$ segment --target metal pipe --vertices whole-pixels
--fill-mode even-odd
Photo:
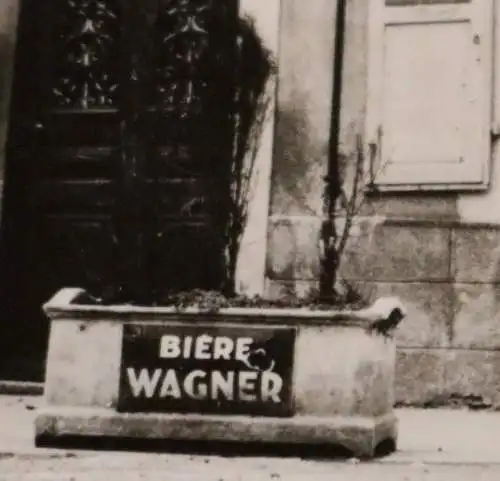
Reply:
[[[331,117],[330,127],[328,161],[324,195],[326,218],[323,222],[321,236],[323,249],[321,262],[320,285],[320,297],[327,302],[334,299],[336,276],[339,261],[337,251],[337,242],[338,234],[335,223],[336,206],[341,190],[341,183],[339,167],[340,123],[340,119],[342,96],[342,78],[343,70],[346,16],[346,8],[347,0],[337,0],[337,6],[335,26],[334,45],[333,78]]]
[[[340,141],[340,121],[343,85],[342,83],[344,59],[346,14],[347,0],[337,0],[337,7],[335,27],[334,48],[333,77],[332,102],[330,131],[329,150],[327,174],[327,188],[330,194],[334,194],[328,196],[328,209],[327,214],[329,218],[334,215],[336,199],[340,186],[338,158]]]

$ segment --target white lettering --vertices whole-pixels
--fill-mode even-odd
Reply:
[[[238,338],[236,342],[236,348],[235,359],[239,361],[245,361],[247,358],[250,347],[253,341],[252,338]]]
[[[227,337],[222,336],[220,337],[216,337],[214,341],[213,360],[221,359],[230,360],[232,351],[234,350],[234,343],[232,339]]]
[[[227,375],[225,376],[219,371],[213,371],[211,381],[211,399],[216,401],[219,397],[219,392],[228,400],[234,400],[234,371],[229,371],[225,373]]]
[[[165,375],[161,388],[159,395],[160,398],[166,397],[170,397],[180,399],[182,395],[178,380],[176,375],[176,371],[173,369],[168,369]]]
[[[235,339],[225,336],[211,336],[207,334],[203,334],[197,337],[189,336],[163,335],[160,340],[159,357],[163,359],[173,359],[181,357],[185,359],[194,358],[200,360],[216,360],[220,359],[227,360],[235,359],[244,362],[247,358],[253,339],[249,337],[243,337]]]
[[[213,338],[208,335],[204,334],[199,337],[196,340],[195,354],[195,358],[201,360],[210,360],[211,356],[210,349]]]
[[[192,336],[187,336],[184,341],[183,354],[184,359],[186,359],[191,358],[192,354],[193,338]]]
[[[258,372],[254,371],[243,371],[239,373],[239,399],[243,401],[250,402],[254,401],[258,398],[255,393],[247,392],[250,391],[255,391],[255,383],[258,377]]]
[[[201,400],[207,397],[208,391],[206,383],[197,383],[195,388],[195,379],[204,379],[206,376],[206,372],[199,370],[194,370],[189,373],[186,377],[184,381],[184,389],[187,395],[195,399]]]
[[[283,386],[283,382],[281,377],[277,374],[272,372],[267,371],[262,373],[261,388],[261,398],[263,402],[270,400],[276,403],[281,403],[280,394],[281,390]]]
[[[181,352],[180,345],[180,340],[178,336],[172,335],[162,335],[160,342],[160,348],[159,357],[164,358],[171,359],[179,357]]]
[[[139,397],[144,390],[146,398],[152,398],[155,392],[162,373],[162,369],[156,369],[151,378],[148,369],[144,368],[140,370],[139,376],[137,377],[135,369],[132,367],[128,367],[127,372],[128,380],[134,397]]]
[[[251,402],[257,401],[279,403],[281,402],[281,393],[283,386],[283,379],[276,373],[267,371],[262,373],[255,371],[222,371],[216,370],[208,372],[201,370],[194,370],[187,373],[179,372],[172,368],[166,370],[128,367],[126,371],[130,388],[133,396],[138,397],[152,398],[156,396],[163,398],[181,399],[185,396],[199,400],[204,400],[208,398],[215,401],[220,400]]]

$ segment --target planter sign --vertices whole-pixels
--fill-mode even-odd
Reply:
[[[291,384],[295,337],[295,329],[278,327],[214,326],[135,323],[124,325],[121,368],[120,391],[118,409],[123,412],[177,412],[290,416],[292,411]]]

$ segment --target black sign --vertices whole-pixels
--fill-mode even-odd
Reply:
[[[268,327],[224,326],[216,327],[136,323],[124,325],[118,410],[124,412],[168,412],[238,414],[278,416],[292,416],[291,385],[295,338],[295,328]]]

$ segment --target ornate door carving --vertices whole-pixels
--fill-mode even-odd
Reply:
[[[237,1],[231,0],[24,0],[21,13],[7,162],[2,253],[4,285],[3,324],[10,337],[25,346],[24,356],[43,360],[47,325],[39,306],[63,285],[83,286],[96,292],[115,288],[136,272],[147,273],[136,286],[143,286],[145,302],[148,292],[165,289],[218,288],[223,276],[222,227],[224,223],[224,205],[233,141],[231,102],[233,92],[231,68]],[[31,344],[22,339],[31,332]]]

